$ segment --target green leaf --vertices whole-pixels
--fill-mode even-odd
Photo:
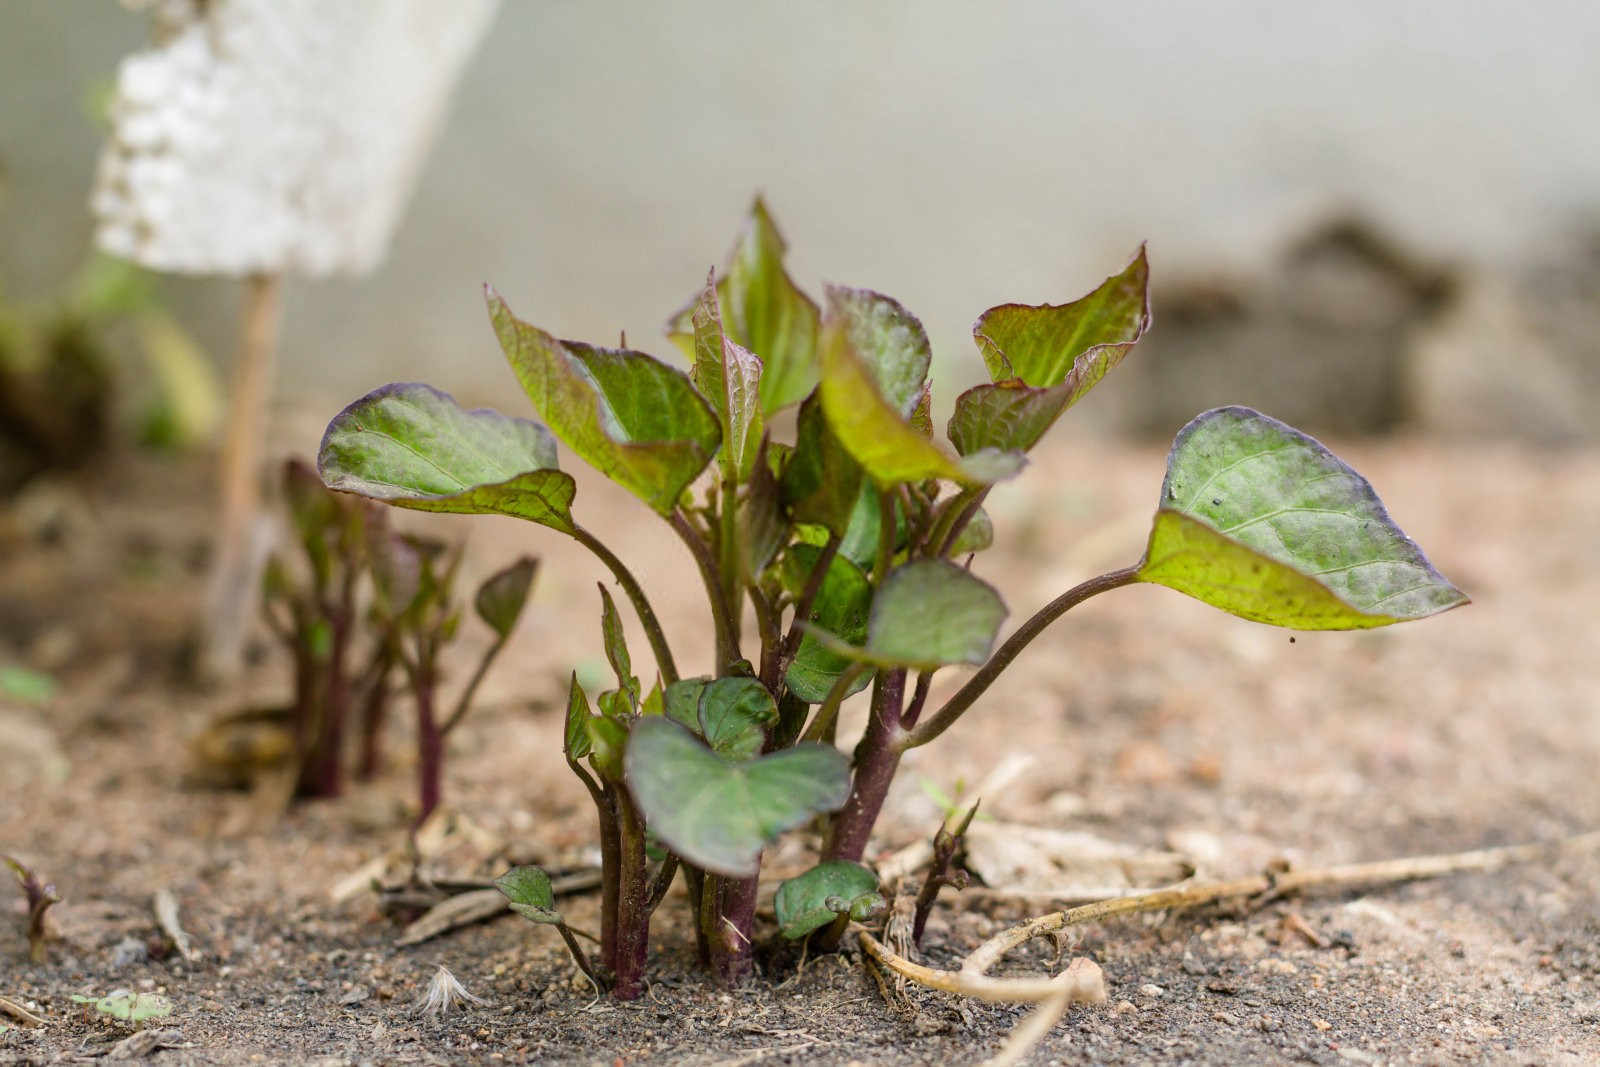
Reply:
[[[782,497],[796,521],[821,525],[842,536],[849,527],[866,483],[862,469],[829,427],[818,394],[812,394],[802,405],[798,414],[795,446],[784,468],[781,480]],[[876,517],[876,499],[869,500]]]
[[[744,480],[751,474],[765,430],[765,421],[759,394],[762,366],[760,359],[725,334],[715,285],[710,280],[693,310],[694,351],[691,378],[703,396],[708,398],[721,423],[723,447],[720,452],[725,478]]]
[[[940,559],[921,559],[893,569],[873,599],[865,647],[857,647],[813,628],[810,632],[824,646],[848,658],[881,667],[929,670],[952,664],[981,665],[987,658],[1007,610],[997,591],[955,563]]]
[[[766,729],[776,723],[778,716],[776,705],[771,695],[756,678],[725,677],[714,680],[704,687],[698,700],[697,719],[700,734],[716,753],[734,760],[749,759],[759,754],[765,740]]]
[[[49,675],[18,666],[0,667],[0,696],[28,704],[46,704],[55,696],[59,687],[55,679]]]
[[[999,628],[1008,611],[995,589],[964,569],[945,560],[917,560],[892,570],[873,600],[866,648],[881,661],[924,670],[947,664],[981,665],[988,657]]]
[[[755,585],[788,538],[789,524],[783,512],[780,490],[772,465],[767,459],[768,446],[764,443],[758,450],[758,458],[738,499],[737,514],[737,537],[743,578],[747,584]]]
[[[863,911],[873,902],[882,903],[876,874],[862,864],[841,860],[824,861],[800,875],[780,883],[773,903],[781,932],[785,938],[796,940],[832,922],[840,912],[831,904],[845,903],[844,913],[850,914],[856,910],[856,901],[861,900]]]
[[[1079,301],[1059,306],[1004,305],[987,310],[974,327],[974,337],[996,382],[965,391],[958,398],[946,432],[960,454],[971,455],[987,449],[1026,452],[1037,443],[1061,415],[1094,387],[1143,335],[1151,322],[1147,297],[1148,265],[1143,248],[1128,267]]]
[[[663,715],[665,711],[664,691],[659,676],[641,702],[640,715]]]
[[[992,546],[994,533],[991,519],[983,508],[979,507],[957,537],[950,551],[950,556],[957,557],[984,550]]]
[[[494,881],[494,885],[507,899],[510,908],[531,921],[542,924],[560,924],[564,920],[556,907],[551,881],[546,873],[537,866],[525,865],[512,868]]]
[[[667,719],[642,719],[635,727],[627,752],[627,782],[650,827],[683,859],[713,873],[734,876],[757,874],[761,850],[781,834],[818,814],[842,808],[850,792],[849,766],[843,754],[828,745],[804,744],[746,762],[732,762],[711,751],[685,729]]]
[[[611,781],[621,780],[624,772],[623,760],[628,741],[629,729],[616,718],[601,715],[588,717],[585,723],[591,749],[591,763],[604,778]]]
[[[859,567],[841,554],[835,554],[813,604],[809,624],[851,644],[858,644],[866,639],[873,594],[869,578]],[[809,632],[804,635],[785,677],[789,690],[808,703],[818,703],[825,699],[833,684],[850,667],[851,659],[838,653]],[[810,545],[795,545],[790,548],[784,560],[783,573],[785,584],[793,595],[799,595],[820,558],[822,550]],[[858,691],[870,682],[870,676],[862,676],[855,685],[851,693]]]
[[[134,993],[128,989],[115,990],[103,997],[97,997],[74,994],[70,997],[74,1002],[92,1005],[97,1012],[116,1019],[137,1024],[155,1018],[165,1017],[173,1011],[173,1004],[166,996],[150,993]]]
[[[548,431],[535,421],[508,417],[489,410],[464,411],[446,394],[422,384],[402,383],[385,386],[352,403],[329,424],[319,449],[318,470],[327,487],[410,509],[463,514],[500,514],[529,520],[569,534],[576,530],[569,510],[576,488],[570,476],[556,469],[555,444]]]
[[[984,450],[959,458],[949,455],[908,421],[921,395],[906,395],[915,365],[913,337],[922,333],[920,324],[893,301],[873,293],[830,287],[820,347],[822,374],[819,395],[827,423],[843,447],[881,487],[939,477],[970,486],[984,486],[1017,474],[1024,462],[1021,454]],[[866,344],[883,346],[879,352],[864,352],[856,346]]]
[[[928,402],[927,374],[931,363],[931,348],[921,322],[894,299],[869,290],[830,286],[827,291],[829,323],[824,327],[843,330],[843,342],[871,371],[878,396],[901,417],[911,420],[915,412]]]
[[[1138,580],[1165,585],[1246,619],[1304,630],[1369,628],[1423,617],[1467,603],[1469,599],[1435,570],[1418,547],[1392,521],[1370,484],[1313,438],[1247,407],[1224,407],[1201,414],[1180,431],[1174,443],[1148,547],[1138,570]]]
[[[816,348],[819,324],[818,306],[793,282],[782,266],[787,246],[759,196],[753,203],[747,220],[716,286],[728,336],[758,357],[763,367],[760,377],[761,409],[768,414],[798,402],[813,390],[818,376]],[[669,334],[695,359],[693,312],[698,297],[669,322]]]
[[[700,732],[699,704],[702,693],[713,680],[708,677],[695,677],[680,680],[667,687],[664,694],[664,709],[666,717],[677,722],[696,733]]]
[[[589,755],[592,749],[587,723],[593,718],[585,692],[578,679],[577,672],[573,671],[571,676],[564,742],[565,753],[573,761],[580,760]]]
[[[525,556],[492,575],[482,583],[476,593],[474,603],[478,615],[502,639],[507,638],[515,626],[525,605],[538,569],[538,561],[532,557]]]
[[[627,648],[621,619],[613,599],[603,583],[597,583],[603,601],[602,624],[603,639],[606,655],[622,689],[628,696],[630,703],[629,713],[637,706],[640,696],[640,682],[631,672],[631,659]]]
[[[606,349],[558,339],[515,317],[498,293],[486,288],[490,317],[508,361],[541,417],[570,448],[602,473],[632,491],[663,516],[672,513],[685,489],[706,466],[722,441],[718,418],[685,375],[648,355],[624,349]]]
[[[1151,322],[1148,300],[1148,260],[1142,246],[1129,266],[1077,301],[1062,305],[1001,305],[983,312],[972,331],[994,382],[1018,379],[1030,387],[1051,387],[1076,378],[1081,384],[1080,395],[1097,382],[1143,334]]]

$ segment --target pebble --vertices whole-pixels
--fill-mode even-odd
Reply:
[[[1298,967],[1289,961],[1274,957],[1267,957],[1257,961],[1256,969],[1269,974],[1290,975],[1298,973]]]
[[[119,970],[134,963],[142,962],[148,959],[148,946],[145,940],[129,936],[116,943],[112,951],[111,968]]]
[[[1115,1005],[1114,1010],[1116,1014],[1125,1015],[1137,1013],[1138,1009],[1131,1001],[1125,1000],[1121,1000]]]
[[[1139,987],[1139,992],[1145,996],[1154,998],[1163,996],[1165,991],[1163,987],[1153,984],[1145,984]]]

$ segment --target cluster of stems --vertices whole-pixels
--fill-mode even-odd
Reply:
[[[763,753],[785,748],[800,740],[834,742],[840,707],[864,674],[873,672],[867,727],[853,754],[851,788],[845,805],[825,819],[821,859],[860,861],[904,752],[942,734],[967,710],[1026,645],[1062,613],[1092,595],[1133,581],[1133,570],[1118,571],[1086,582],[1056,599],[1021,626],[943,706],[923,721],[933,673],[851,664],[815,708],[791,692],[785,680],[813,616],[813,606],[842,540],[830,534],[801,590],[790,594],[774,578],[752,575],[742,563],[736,486],[726,482],[708,494],[704,508],[677,510],[668,520],[692,556],[701,575],[716,637],[715,677],[756,674],[779,708],[778,723],[768,730]],[[668,889],[679,865],[674,856],[652,866],[645,852],[645,827],[620,775],[595,777],[569,758],[572,769],[585,781],[599,813],[605,885],[602,909],[602,958],[616,996],[627,999],[640,993],[651,914]],[[879,540],[870,581],[877,589],[895,565],[914,559],[949,558],[982,502],[982,490],[961,490],[939,501],[936,485],[878,488]],[[685,861],[681,865],[694,916],[699,957],[719,982],[732,986],[749,976],[753,969],[758,875],[735,877],[702,870]],[[663,685],[678,681],[678,670],[662,628],[638,582],[619,559],[580,528],[578,539],[597,553],[633,603],[654,652]],[[759,649],[754,659],[747,658],[743,640],[746,619],[753,619]]]

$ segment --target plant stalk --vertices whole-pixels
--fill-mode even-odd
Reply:
[[[430,650],[423,650],[413,677],[413,687],[417,713],[419,792],[419,812],[416,825],[420,827],[440,803],[442,791],[442,773],[444,744],[435,709],[436,679]]]
[[[935,714],[900,737],[895,747],[900,753],[927,743],[942,735],[978,699],[1025,647],[1066,611],[1095,595],[1137,582],[1138,565],[1092,578],[1072,588],[1042,608],[1007,639],[978,670]]]
[[[899,723],[904,695],[905,669],[880,672],[876,679],[867,729],[855,752],[855,765],[851,790],[844,807],[831,818],[822,859],[860,861],[900,760],[901,751],[894,743],[902,731]]]
[[[724,676],[730,665],[741,658],[738,636],[731,619],[731,608],[723,593],[723,585],[707,543],[691,525],[681,511],[674,512],[669,521],[691,553],[700,571],[712,616],[716,640],[716,662],[713,673],[717,676]]]
[[[651,894],[644,821],[625,789],[615,789],[619,847],[617,914],[612,993],[618,1000],[635,1000],[643,991],[643,980],[647,961],[650,915],[649,899]]]
[[[669,685],[679,680],[679,674],[663,629],[641,586],[623,562],[592,534],[584,528],[575,525],[571,536],[594,554],[612,573],[633,605],[649,642],[664,684]]]
[[[491,664],[506,645],[509,635],[496,639],[481,658],[470,681],[461,694],[450,716],[443,724],[440,731],[442,736],[447,736],[464,718],[471,707],[472,700]]]
[[[749,977],[753,969],[753,937],[759,875],[746,877],[714,876],[719,888],[714,930],[710,932],[711,963],[715,980],[725,987],[736,987]]]

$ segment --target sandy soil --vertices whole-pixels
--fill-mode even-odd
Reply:
[[[154,1063],[965,1063],[990,1054],[1022,1011],[915,990],[887,1005],[853,953],[805,961],[787,948],[762,955],[763,981],[729,993],[710,988],[695,971],[681,902],[669,899],[658,919],[649,996],[630,1006],[592,999],[553,937],[510,917],[402,950],[369,893],[336,904],[329,889],[403,838],[411,789],[406,766],[339,802],[302,805],[268,832],[223,836],[248,797],[182,789],[187,738],[218,711],[287,694],[287,665],[273,649],[227,692],[200,692],[173,680],[204,554],[205,498],[198,466],[129,461],[95,483],[63,482],[11,503],[0,518],[0,656],[54,672],[64,692],[43,711],[0,704],[0,844],[51,877],[63,896],[48,964],[29,966],[20,917],[0,922],[0,992],[48,1021],[36,1029],[0,1016],[0,1063],[59,1063],[102,1054],[127,1031],[91,1017],[69,997],[124,987],[171,997],[170,1048],[149,1054]],[[1088,603],[1061,621],[952,733],[908,760],[874,842],[877,853],[930,834],[939,817],[931,795],[972,783],[1018,751],[1033,761],[983,809],[997,820],[1073,829],[1189,856],[1206,876],[1252,874],[1275,860],[1315,865],[1561,837],[1600,825],[1599,574],[1590,557],[1600,530],[1600,455],[1400,441],[1341,446],[1438,564],[1476,603],[1436,620],[1367,634],[1290,635],[1219,615],[1166,590],[1134,587]],[[1600,858],[1591,853],[1480,875],[1084,928],[1063,947],[1103,965],[1111,1003],[1072,1011],[1030,1063],[1600,1063]],[[533,610],[451,753],[446,797],[506,850],[477,860],[492,869],[506,854],[560,864],[585,863],[593,815],[559,759],[559,704],[566,672],[597,663],[597,567],[554,535],[493,519],[471,524],[473,565],[482,574],[529,546],[546,560]],[[1020,617],[1075,580],[1136,559],[1161,475],[1162,452],[1067,437],[992,505],[1000,546],[978,563]],[[710,658],[690,568],[655,519],[604,486],[583,483],[579,512],[645,574],[685,664]],[[948,966],[1002,925],[1049,907],[945,893],[924,952],[930,964]],[[428,1022],[413,1007],[439,962],[486,1002]],[[192,963],[166,949],[150,903],[159,888],[171,889],[200,954]],[[1036,943],[1007,961],[1009,974],[1051,971],[1059,946]],[[593,926],[592,896],[565,904],[575,925]],[[805,862],[800,838],[778,860]],[[1322,944],[1295,932],[1293,914]]]

